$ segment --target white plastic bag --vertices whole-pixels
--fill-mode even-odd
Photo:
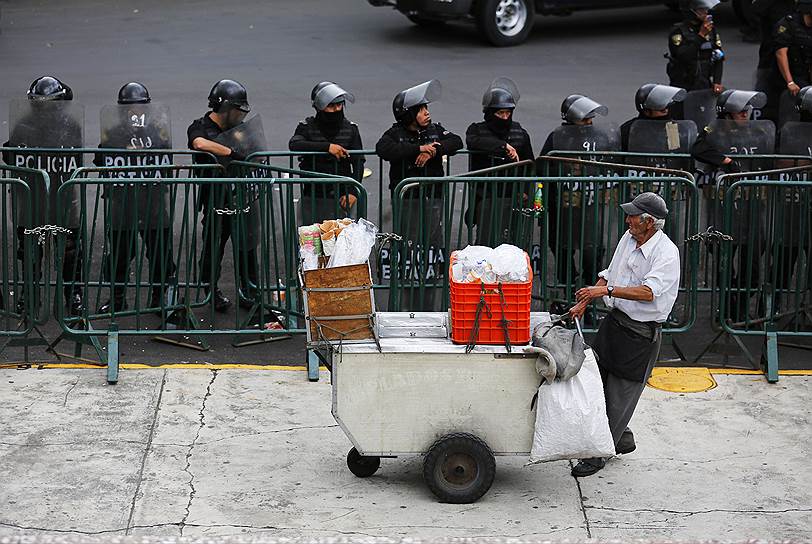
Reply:
[[[608,424],[603,387],[594,353],[588,348],[581,370],[574,377],[568,380],[541,384],[538,393],[537,412],[533,444],[530,457],[530,463],[548,462],[558,460],[610,457],[615,455],[615,446]]]
[[[501,282],[526,282],[528,279],[528,269],[526,253],[521,249],[515,246],[508,244],[503,244],[494,249],[490,261],[494,272]]]
[[[358,264],[362,264],[368,261],[372,249],[375,243],[378,230],[374,224],[360,217],[357,223],[350,224],[341,231],[336,240],[335,247],[327,265],[328,268]]]

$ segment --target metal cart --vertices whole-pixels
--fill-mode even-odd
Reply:
[[[535,368],[536,354],[525,355],[521,346],[514,346],[510,354],[504,346],[477,346],[466,355],[466,345],[454,345],[447,337],[447,313],[377,313],[376,323],[379,346],[374,342],[333,345],[322,357],[330,359],[332,372],[333,415],[354,446],[347,456],[348,467],[357,477],[370,477],[380,468],[380,459],[411,455],[425,455],[423,474],[429,489],[444,503],[473,503],[487,492],[494,480],[496,455],[529,455],[533,440],[536,413],[530,404],[541,382]],[[531,313],[531,328],[549,318],[547,312]]]

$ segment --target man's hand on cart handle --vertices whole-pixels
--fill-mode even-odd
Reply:
[[[576,292],[576,300],[578,303],[585,301],[587,304],[593,300],[608,295],[608,291],[606,285],[597,285],[595,286],[583,287]]]

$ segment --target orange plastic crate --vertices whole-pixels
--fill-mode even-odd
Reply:
[[[457,259],[452,255],[449,266],[451,338],[452,342],[458,344],[468,344],[473,330],[482,287],[482,283],[463,283],[454,281],[451,268]],[[527,257],[528,271],[528,281],[523,283],[502,283],[502,290],[505,300],[505,316],[509,323],[508,328],[511,345],[529,344],[531,338],[530,323],[530,315],[533,273],[529,257]],[[505,341],[503,328],[501,323],[502,315],[502,306],[497,284],[485,283],[485,299],[491,311],[491,318],[483,308],[480,317],[479,328],[475,344],[503,345]]]

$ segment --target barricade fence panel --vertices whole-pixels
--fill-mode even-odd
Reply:
[[[44,319],[35,308],[39,304],[34,294],[34,277],[36,261],[34,256],[35,236],[25,232],[30,229],[32,211],[29,182],[44,182],[48,175],[43,172],[35,170],[10,166],[0,166],[0,187],[2,202],[0,213],[0,310],[0,353],[4,349],[10,338],[25,337],[32,331],[35,324],[41,323]]]
[[[692,180],[684,177],[631,177],[419,178],[401,181],[395,195],[395,232],[403,238],[393,248],[390,309],[405,311],[445,310],[448,305],[448,254],[469,244],[496,246],[503,242],[517,245],[529,253],[536,276],[536,306],[562,314],[575,303],[575,292],[579,286],[594,283],[598,272],[605,268],[618,241],[627,229],[619,203],[631,200],[636,193],[649,190],[660,193],[671,211],[664,230],[680,249],[683,268],[689,272],[681,276],[681,294],[667,327],[672,333],[687,330],[694,323],[696,311],[696,287],[694,270],[697,256],[696,245],[687,240],[697,229],[698,192]],[[534,188],[540,188],[544,207],[541,211],[533,207]],[[596,326],[601,309],[599,304],[596,311],[587,321],[588,329]],[[470,195],[463,203],[458,200],[458,194]]]

